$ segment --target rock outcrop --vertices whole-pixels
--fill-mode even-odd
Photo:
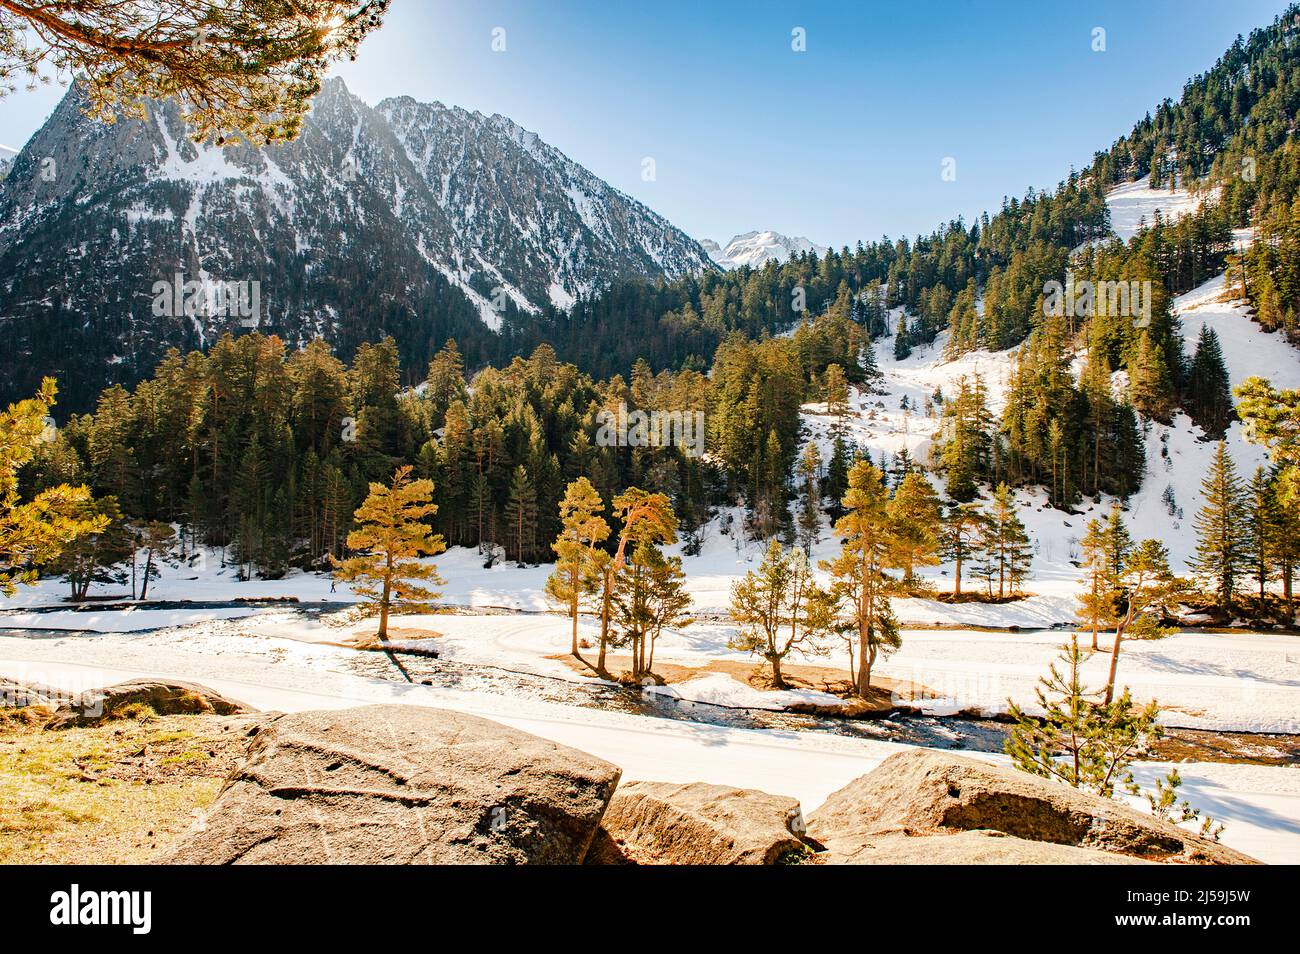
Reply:
[[[7,677],[0,677],[0,708],[21,708],[31,706],[38,706],[54,708],[58,704],[71,698],[70,694],[43,685],[22,683]]]
[[[618,788],[602,823],[602,831],[588,864],[767,865],[799,860],[811,853],[801,837],[805,825],[798,800],[764,792],[703,783],[679,784],[661,782],[633,781]]]
[[[1256,864],[1246,855],[1110,800],[1010,769],[935,750],[913,749],[892,756],[871,772],[832,794],[809,818],[808,833],[827,847],[826,863],[1060,863],[1146,861],[1204,864]]]
[[[586,753],[477,717],[451,711],[409,706],[369,706],[354,709],[290,714],[272,718],[258,728],[245,760],[231,774],[198,831],[193,832],[165,859],[173,863],[331,863],[396,864],[581,863],[622,774],[618,768]]]
[[[173,680],[136,679],[84,693],[74,698],[64,698],[46,727],[56,729],[95,724],[118,716],[131,705],[146,705],[158,715],[201,714],[233,715],[254,711],[251,707],[226,697],[202,685]]]

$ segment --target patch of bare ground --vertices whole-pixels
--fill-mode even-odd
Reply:
[[[1215,732],[1174,728],[1165,730],[1165,735],[1151,752],[1151,760],[1172,762],[1193,761],[1243,763],[1265,765],[1300,765],[1300,736],[1294,735],[1228,732]]]
[[[390,627],[387,636],[388,642],[411,642],[436,639],[442,637],[442,633],[433,630],[421,628]],[[365,650],[381,650],[385,647],[383,643],[374,633],[366,632],[352,634],[339,644],[351,648]]]
[[[43,728],[41,714],[8,709],[0,721],[0,863],[101,864],[144,863],[199,821],[237,759],[247,749],[247,734],[256,716],[181,715],[158,717],[147,711],[94,726],[56,730]]]

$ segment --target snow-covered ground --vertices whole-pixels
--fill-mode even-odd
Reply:
[[[1156,213],[1160,213],[1166,221],[1172,221],[1184,215],[1194,212],[1203,201],[1213,204],[1216,197],[1212,194],[1195,195],[1184,189],[1151,189],[1148,178],[1121,185],[1107,193],[1106,201],[1110,211],[1112,229],[1117,236],[1127,242],[1143,227],[1153,225]]]
[[[498,694],[476,693],[368,679],[340,671],[333,664],[340,649],[272,638],[211,635],[197,629],[167,633],[33,639],[0,635],[0,674],[78,691],[129,678],[163,676],[196,680],[261,709],[285,711],[390,703],[436,706],[474,713],[584,750],[622,766],[626,780],[702,781],[750,787],[798,798],[808,813],[832,792],[906,746],[895,743],[802,732],[740,729],[575,707]],[[1300,863],[1300,768],[1184,762],[1178,767],[1190,802],[1228,824],[1222,840],[1230,846],[1275,863]],[[1149,786],[1165,767],[1140,766],[1138,779]]]

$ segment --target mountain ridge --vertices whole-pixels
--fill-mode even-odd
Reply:
[[[498,360],[511,353],[513,323],[591,296],[617,280],[676,277],[716,268],[700,245],[672,224],[509,119],[398,97],[369,107],[336,78],[325,82],[297,141],[265,148],[191,143],[174,103],[150,103],[146,117],[102,125],[84,117],[75,85],[16,158],[0,185],[0,326],[8,325],[0,356],[10,399],[38,384],[35,367],[69,382],[66,404],[82,409],[109,383],[132,383],[150,371],[170,346],[190,351],[242,326],[240,318],[212,308],[213,296],[201,291],[195,314],[155,314],[153,288],[158,282],[259,283],[263,313],[252,323],[298,346],[322,335],[344,355],[385,333],[397,337],[405,366],[418,367],[449,337],[457,337],[470,360]]]

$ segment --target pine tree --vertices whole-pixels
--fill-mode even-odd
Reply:
[[[895,360],[901,361],[910,356],[912,350],[911,345],[910,334],[905,313],[900,313],[895,330],[894,347],[893,352]]]
[[[1264,613],[1267,584],[1278,576],[1279,554],[1282,548],[1278,535],[1281,524],[1281,516],[1272,480],[1264,467],[1258,467],[1244,492],[1245,536],[1249,548],[1244,556],[1251,575],[1257,583],[1260,611]]]
[[[1112,580],[1118,580],[1124,572],[1129,556],[1133,549],[1133,541],[1123,517],[1123,508],[1117,500],[1111,506],[1105,523],[1100,530],[1100,544],[1103,556]]]
[[[1186,388],[1187,396],[1186,405],[1189,414],[1208,436],[1220,439],[1235,416],[1228,374],[1217,334],[1207,323],[1201,327],[1196,350],[1189,369]]]
[[[1218,605],[1223,612],[1229,613],[1241,578],[1245,575],[1251,544],[1248,535],[1248,521],[1243,487],[1233,462],[1227,453],[1225,443],[1219,442],[1209,472],[1201,484],[1205,503],[1197,514],[1195,524],[1198,536],[1197,552],[1190,565],[1194,572],[1212,582]]]
[[[833,620],[833,608],[828,594],[816,586],[806,554],[797,548],[786,551],[776,539],[770,541],[764,557],[758,569],[749,571],[732,586],[730,616],[741,628],[728,643],[729,648],[758,655],[772,667],[772,686],[777,689],[787,688],[780,666],[795,648],[806,654],[821,654],[821,639],[830,631]]]
[[[903,581],[904,587],[912,587],[915,583],[914,571],[917,565],[935,565],[939,564],[940,500],[931,483],[920,472],[912,471],[906,474],[898,485],[888,509],[893,531],[896,559],[904,572]]]
[[[631,557],[617,566],[617,577],[612,598],[613,622],[619,634],[616,645],[628,647],[631,655],[631,679],[638,684],[653,675],[654,649],[659,636],[665,628],[682,628],[693,623],[688,612],[692,600],[685,589],[685,577],[679,557],[666,558],[659,546],[643,539],[632,552]]]
[[[955,565],[953,596],[961,596],[962,576],[963,568],[977,553],[978,542],[981,538],[987,517],[976,504],[965,503],[951,505],[943,519],[942,530],[942,553],[945,559],[953,561]]]
[[[1084,587],[1077,596],[1078,606],[1076,614],[1091,632],[1091,649],[1098,650],[1098,632],[1115,621],[1118,573],[1122,571],[1122,562],[1118,571],[1115,566],[1106,527],[1095,518],[1088,522],[1085,535],[1080,542],[1081,551],[1079,565],[1084,572]],[[1113,518],[1118,511],[1112,511]]]
[[[291,17],[282,7],[245,3],[215,12],[211,4],[194,0],[176,0],[144,16],[142,9],[115,3],[79,3],[76,7],[15,5],[7,12],[0,54],[0,73],[10,75],[47,59],[79,76],[87,114],[107,122],[121,115],[134,115],[143,100],[176,97],[193,140],[245,140],[255,145],[295,140],[333,61],[353,58],[363,38],[382,24],[387,4],[359,4],[354,0],[308,0],[294,4]],[[27,37],[22,42],[11,42],[14,35]]]
[[[823,393],[828,414],[832,419],[831,435],[841,435],[847,432],[847,421],[850,411],[849,399],[850,395],[849,386],[842,367],[837,364],[830,364],[824,374]]]
[[[842,438],[836,437],[832,445],[832,452],[822,490],[824,496],[831,500],[830,510],[831,516],[837,519],[842,513],[840,501],[848,489],[848,476],[851,463],[851,456],[848,444]]]
[[[355,512],[357,528],[347,535],[347,546],[355,555],[342,561],[334,560],[338,579],[353,583],[353,589],[379,617],[377,637],[382,641],[387,639],[389,613],[393,608],[422,609],[439,595],[423,584],[441,585],[442,581],[432,563],[422,562],[420,558],[444,552],[446,544],[420,519],[437,513],[437,506],[429,501],[434,489],[432,481],[426,479],[410,480],[411,466],[405,465],[396,470],[390,484],[370,483],[368,496]]]
[[[850,666],[855,692],[864,698],[869,693],[872,668],[879,654],[891,652],[902,643],[889,598],[891,583],[886,572],[896,551],[893,531],[888,511],[889,498],[879,470],[865,461],[854,464],[849,475],[849,488],[843,500],[845,515],[836,522],[835,533],[843,539],[840,555],[820,565],[831,575],[831,593],[842,614],[840,628],[848,646]]]
[[[1184,585],[1171,573],[1167,550],[1155,539],[1143,539],[1131,552],[1117,581],[1124,607],[1116,613],[1115,632],[1104,699],[1105,704],[1110,704],[1114,696],[1118,662],[1123,640],[1129,632],[1140,638],[1160,638],[1168,632],[1159,626],[1159,618],[1169,612],[1173,603],[1184,593]]]
[[[1029,716],[1013,702],[1009,702],[1009,715],[1015,723],[1004,746],[1015,767],[1033,775],[1059,781],[1104,797],[1112,797],[1118,784],[1129,795],[1139,791],[1128,766],[1149,752],[1162,735],[1156,702],[1138,708],[1126,689],[1118,701],[1101,701],[1083,685],[1081,671],[1085,658],[1076,638],[1063,648],[1060,670],[1055,662],[1050,666],[1049,675],[1040,679],[1035,693],[1043,715]]]
[[[1133,405],[1144,414],[1156,420],[1166,423],[1170,421],[1174,403],[1174,388],[1169,366],[1164,348],[1157,344],[1149,330],[1143,330],[1133,359],[1128,366],[1130,381],[1130,395]]]
[[[997,598],[1002,599],[1018,590],[1021,582],[1028,572],[1032,556],[1028,535],[1016,512],[1014,494],[1004,482],[998,486],[989,509],[980,542],[982,574],[988,582],[990,590],[995,580],[997,584]]]
[[[806,553],[810,553],[817,540],[820,531],[821,495],[819,480],[821,461],[816,444],[810,440],[805,447],[799,466],[799,474],[803,487],[801,506],[799,517],[799,539]]]
[[[599,592],[604,567],[609,555],[598,547],[609,537],[610,528],[602,516],[604,505],[599,494],[586,477],[580,477],[568,485],[559,507],[562,529],[552,546],[557,558],[555,569],[547,580],[546,593],[565,607],[572,621],[571,654],[580,659],[578,641],[578,618],[582,602]]]
[[[522,566],[526,559],[532,555],[532,544],[537,516],[537,496],[535,487],[524,466],[518,465],[512,473],[505,513],[511,541],[514,546],[516,562]]]
[[[157,577],[156,566],[156,559],[170,552],[171,546],[175,540],[175,532],[171,525],[158,521],[148,521],[140,528],[138,537],[140,547],[144,550],[145,558],[141,579],[140,600],[147,599],[148,586],[151,579]],[[133,553],[132,560],[136,558]]]
[[[87,513],[91,498],[88,487],[59,484],[42,491],[29,501],[22,501],[18,487],[18,473],[34,456],[50,427],[47,421],[55,400],[56,388],[53,378],[45,378],[36,397],[11,404],[0,415],[0,594],[11,597],[17,585],[35,582],[39,568],[56,559],[64,547],[83,535],[101,533],[109,526],[109,517],[102,513]]]
[[[110,496],[78,502],[68,508],[68,516],[87,526],[100,526],[106,517],[107,522],[101,529],[81,534],[68,542],[52,566],[53,570],[64,575],[70,585],[72,602],[85,601],[91,584],[110,580],[110,569],[133,555],[133,536],[125,524],[116,497]]]
[[[632,544],[634,550],[643,544],[655,546],[675,543],[677,538],[678,521],[668,497],[661,493],[651,493],[636,487],[630,487],[613,499],[612,514],[622,525],[613,557],[605,564],[602,583],[601,620],[601,631],[597,670],[601,675],[607,675],[605,662],[616,590],[626,580],[623,571],[628,559],[628,545]]]

